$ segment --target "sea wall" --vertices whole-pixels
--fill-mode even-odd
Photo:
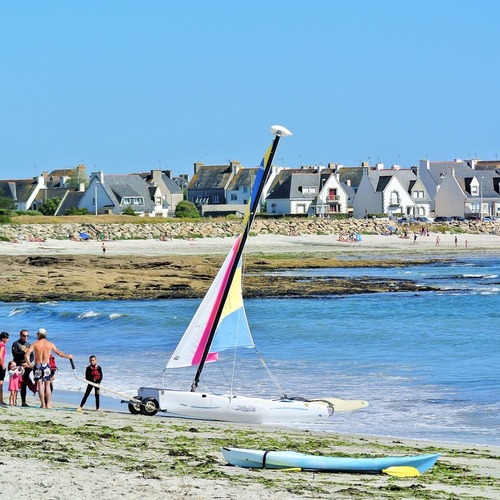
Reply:
[[[237,235],[241,229],[241,221],[222,221],[204,221],[196,222],[101,224],[97,223],[89,224],[68,223],[52,224],[0,224],[0,238],[11,240],[18,238],[34,241],[40,240],[78,238],[80,232],[88,233],[92,238],[103,237],[110,240],[129,239],[193,238],[227,237]],[[362,234],[385,234],[390,226],[403,230],[419,231],[421,226],[416,224],[408,228],[386,220],[378,219],[371,220],[357,219],[338,220],[318,218],[296,219],[262,219],[256,220],[251,232],[259,234],[304,235],[311,234],[343,234],[348,235],[358,232]],[[441,225],[428,225],[431,231],[438,226],[441,231],[483,234],[500,234],[500,223],[482,223],[478,221]]]

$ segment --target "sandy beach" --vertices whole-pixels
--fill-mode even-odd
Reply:
[[[76,402],[63,396],[58,398],[55,410],[36,409],[37,398],[30,398],[31,408],[0,407],[2,449],[0,453],[1,491],[5,497],[31,498],[35,495],[50,499],[69,498],[214,498],[224,499],[355,498],[427,498],[438,499],[461,498],[500,498],[500,448],[311,432],[283,428],[255,427],[234,424],[139,416],[111,407],[99,412],[92,411],[92,396],[84,412],[75,412]],[[435,235],[417,238],[417,243],[394,236],[364,236],[360,243],[339,242],[333,236],[291,236],[260,235],[249,238],[248,251],[256,255],[277,253],[334,255],[345,259],[424,258],[460,258],[485,254],[500,255],[500,237],[492,235],[459,235],[456,249],[453,235],[441,235],[440,247],[436,247]],[[416,479],[354,474],[326,474],[238,469],[225,464],[220,449],[221,445],[265,449],[295,450],[328,455],[371,456],[441,453],[441,458],[431,470]],[[135,240],[106,242],[106,252],[115,255],[222,255],[231,247],[234,238],[206,238],[191,240]],[[40,243],[0,243],[0,254],[34,256],[101,255],[101,244],[95,241],[83,242],[51,240]]]
[[[431,233],[430,236],[418,236],[415,245],[412,238],[403,239],[395,235],[388,236],[380,235],[362,235],[362,242],[340,242],[335,235],[309,235],[289,236],[265,234],[250,237],[247,244],[248,253],[259,254],[287,253],[355,255],[366,254],[388,255],[400,254],[445,256],[450,254],[462,257],[484,253],[500,253],[500,235],[464,234],[457,235],[457,244],[455,248],[455,234],[440,234],[439,246],[436,246],[436,234]],[[174,239],[166,241],[154,240],[123,240],[106,242],[106,253],[113,255],[140,255],[147,256],[170,255],[205,255],[226,254],[235,238],[214,238]],[[102,255],[101,242],[91,240],[87,241],[49,240],[44,242],[28,242],[16,243],[0,242],[0,255]]]
[[[137,416],[114,410],[92,411],[92,398],[86,410],[77,413],[70,404],[50,410],[4,407],[0,409],[2,424],[2,451],[0,455],[2,478],[2,493],[5,497],[32,498],[35,492],[47,499],[72,498],[172,498],[217,499],[360,498],[482,498],[495,499],[500,497],[500,448],[434,443],[430,442],[306,432],[290,429],[153,417]],[[417,478],[399,478],[382,475],[272,471],[239,469],[226,464],[220,451],[221,446],[247,447],[261,449],[295,450],[327,455],[371,456],[408,455],[422,453],[441,453],[441,457],[433,468]]]

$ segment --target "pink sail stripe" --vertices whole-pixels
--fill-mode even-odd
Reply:
[[[191,364],[196,365],[200,363],[210,332],[216,316],[219,304],[221,303],[223,294],[226,286],[221,286],[218,292],[208,319],[196,350],[193,356]],[[227,267],[222,283],[225,285],[228,281],[231,268],[238,249],[241,242],[241,234],[235,242],[231,250],[232,255]]]

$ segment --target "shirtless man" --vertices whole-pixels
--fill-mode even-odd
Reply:
[[[51,391],[50,386],[51,379],[50,356],[53,350],[59,356],[64,358],[71,359],[74,357],[70,354],[66,354],[58,349],[53,343],[47,340],[47,333],[44,328],[40,328],[37,333],[37,341],[32,344],[25,353],[25,362],[29,368],[34,368],[30,361],[30,356],[33,351],[35,357],[34,374],[34,378],[37,385],[42,408],[50,408]]]

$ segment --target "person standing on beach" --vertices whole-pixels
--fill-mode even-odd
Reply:
[[[104,257],[106,252],[106,247],[104,242],[102,242],[102,251]]]
[[[6,356],[6,345],[10,335],[6,332],[1,332],[0,335],[0,406],[5,406],[6,405],[3,398],[3,383],[5,379],[7,369],[5,360]]]
[[[439,247],[440,245],[440,237],[438,234],[436,237],[435,247]]]
[[[457,248],[458,240],[457,236],[456,235],[454,240],[455,244],[455,248]]]
[[[31,353],[34,352],[34,376],[38,391],[42,408],[50,408],[51,391],[50,387],[51,377],[50,356],[53,350],[60,357],[71,359],[74,357],[70,354],[66,354],[58,349],[53,343],[47,340],[47,333],[44,328],[40,328],[37,333],[37,341],[32,344],[25,353],[25,362],[29,368],[33,368],[30,359]]]
[[[36,384],[33,383],[30,376],[32,369],[27,366],[25,362],[25,353],[31,345],[28,341],[29,334],[27,329],[21,330],[19,339],[12,344],[12,352],[13,360],[16,362],[17,366],[21,366],[24,368],[23,381],[20,388],[21,400],[21,405],[25,407],[29,406],[26,401],[27,386],[35,395],[36,391]],[[30,360],[32,364],[34,360],[34,355],[32,354]]]
[[[101,367],[97,365],[97,361],[96,356],[93,355],[89,357],[90,365],[86,368],[85,379],[90,382],[94,384],[100,384],[103,378],[103,373]],[[78,406],[77,411],[81,411],[87,400],[93,388],[95,391],[95,397],[96,411],[98,411],[100,404],[100,388],[94,385],[88,384],[86,390],[79,407]]]
[[[10,393],[9,402],[9,406],[17,406],[17,395],[19,390],[22,385],[22,377],[25,369],[21,366],[17,366],[16,361],[11,361],[8,366],[9,378],[9,386],[8,388]]]

